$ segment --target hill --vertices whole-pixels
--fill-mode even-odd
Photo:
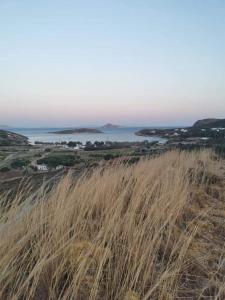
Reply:
[[[80,128],[76,129],[69,129],[53,132],[50,133],[59,134],[74,134],[87,133],[94,134],[99,133],[103,133],[103,132],[97,129],[91,128]]]
[[[193,127],[198,128],[225,128],[225,119],[215,119],[211,118],[213,119],[204,119],[196,121],[193,125]]]
[[[0,130],[0,146],[6,146],[23,145],[27,145],[28,143],[28,138],[22,135],[18,134],[8,131],[4,130]]]
[[[1,233],[0,246],[0,298],[5,300],[18,299],[60,299],[105,300],[190,299],[225,299],[225,256],[224,252],[225,230],[225,180],[224,176],[225,168],[224,162],[215,157],[214,153],[205,151],[201,152],[170,152],[156,158],[142,161],[132,166],[122,164],[110,166],[90,172],[74,182],[73,178],[67,177],[50,194],[46,195],[45,189],[41,188],[40,193],[28,198],[25,202],[20,199],[26,192],[18,194],[13,203],[7,203],[2,197],[0,215],[0,229]]]
[[[204,120],[199,120],[194,123],[192,127],[175,128],[177,127],[164,129],[150,128],[142,129],[134,133],[137,135],[142,136],[157,136],[165,138],[172,140],[173,139],[180,140],[190,138],[210,138],[214,140],[213,143],[215,142],[215,139],[223,139],[225,136],[225,119],[202,119]]]

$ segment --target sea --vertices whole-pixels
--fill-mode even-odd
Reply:
[[[10,131],[26,136],[31,144],[35,144],[35,141],[52,143],[61,142],[78,141],[84,144],[88,141],[93,142],[98,141],[102,141],[107,142],[105,141],[118,142],[140,142],[145,140],[152,141],[158,141],[164,143],[166,140],[162,138],[154,136],[155,137],[148,137],[138,136],[134,133],[146,127],[124,127],[122,128],[95,128],[102,131],[102,133],[96,133],[92,134],[88,133],[70,134],[54,134],[53,132],[72,128],[10,128]]]

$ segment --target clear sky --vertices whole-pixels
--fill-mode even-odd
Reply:
[[[225,0],[76,0],[40,0],[36,1],[26,0],[0,0],[0,123],[15,126],[60,126],[95,125],[110,122],[126,125],[188,125],[197,119],[208,117],[225,117]]]

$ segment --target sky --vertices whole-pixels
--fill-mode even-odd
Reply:
[[[156,126],[190,125],[197,119],[212,117],[225,118],[225,0],[84,0],[40,0],[36,1],[24,0],[0,0],[0,124],[23,127],[101,125],[108,122],[124,125],[145,126]]]

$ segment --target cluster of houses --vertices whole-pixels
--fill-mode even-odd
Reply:
[[[61,146],[65,149],[81,150],[82,150],[86,147],[82,144],[77,144],[76,146],[72,147],[71,147],[66,144]]]
[[[211,130],[219,132],[225,130],[225,128],[212,128]]]
[[[170,133],[166,133],[165,136],[179,136],[183,133],[187,133],[188,131],[188,129],[184,128],[176,128],[178,129],[173,129],[175,130]],[[221,128],[223,127],[219,128],[210,128],[211,131],[221,132],[225,130],[225,128]],[[206,132],[206,129],[204,128],[201,129],[202,132]]]
[[[61,147],[65,149],[69,149],[78,150],[76,151],[84,149],[86,147],[82,144],[80,143],[78,144],[75,145],[77,146],[71,147],[66,144],[60,144],[60,148]],[[41,172],[45,172],[49,171],[49,167],[45,164],[36,164],[32,166],[35,167],[37,171]],[[55,169],[56,171],[61,170],[65,167],[63,165],[59,165],[55,167]],[[46,145],[48,145],[48,143],[43,143]],[[36,142],[36,144],[39,144],[39,142]],[[40,144],[42,144],[41,141]],[[50,145],[52,145],[51,143]]]
[[[49,171],[49,169],[47,165],[45,164],[36,164],[35,167],[37,170],[37,171],[46,172],[44,171]],[[65,167],[63,165],[60,165],[56,166],[55,170],[61,170]]]
[[[46,164],[38,164],[34,166],[36,167],[38,171],[48,171],[48,168]]]
[[[165,136],[174,136],[174,137],[178,136],[183,133],[187,133],[188,131],[188,129],[180,128],[179,129],[177,128],[175,129],[173,129],[175,130],[165,134]]]

